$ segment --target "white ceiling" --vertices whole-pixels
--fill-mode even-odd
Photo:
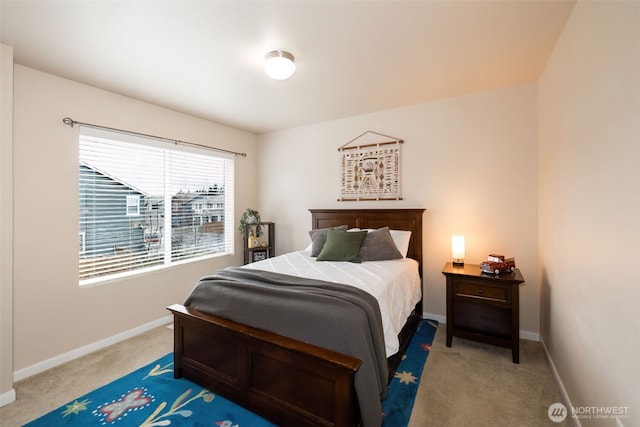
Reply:
[[[523,0],[325,1],[9,1],[1,0],[1,42],[13,46],[16,63],[255,133],[268,132],[519,84],[537,80],[575,3],[574,0]],[[268,50],[284,49],[296,56],[297,74],[285,81],[270,80],[262,71],[262,61]]]

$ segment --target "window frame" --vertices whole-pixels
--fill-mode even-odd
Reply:
[[[126,210],[125,215],[128,216],[140,216],[140,195],[126,195]],[[130,212],[130,208],[133,208],[131,207],[135,207],[135,212]],[[135,199],[135,203],[131,204],[130,201],[131,201]]]
[[[115,271],[108,274],[92,276],[83,279],[82,260],[87,258],[87,235],[86,230],[82,231],[82,213],[79,219],[80,232],[79,265],[79,283],[81,287],[135,276],[207,259],[234,254],[235,240],[234,211],[235,159],[233,155],[218,151],[214,149],[209,150],[183,145],[178,146],[164,142],[115,131],[81,127],[78,137],[79,150],[83,139],[103,139],[151,147],[164,153],[170,152],[174,155],[181,156],[183,152],[185,158],[190,158],[187,153],[210,157],[214,163],[220,162],[221,171],[217,167],[212,179],[221,179],[220,184],[224,190],[220,195],[224,198],[222,203],[222,213],[214,215],[218,219],[222,218],[222,227],[221,239],[210,248],[197,245],[185,252],[175,248],[169,236],[174,233],[172,219],[175,193],[170,195],[171,191],[166,189],[163,195],[164,205],[172,208],[164,211],[163,220],[159,220],[167,234],[163,248],[164,254],[161,264],[138,267],[130,267],[125,271]],[[143,196],[136,194],[127,194],[126,199],[124,216],[128,218],[137,217],[146,217],[148,206],[142,212]],[[81,196],[79,192],[78,199],[81,203]],[[218,182],[214,188],[219,189]],[[172,174],[165,170],[165,174]],[[131,202],[135,198],[138,202]],[[78,163],[82,166],[82,160]]]

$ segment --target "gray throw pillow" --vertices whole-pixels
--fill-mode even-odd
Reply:
[[[389,227],[385,227],[375,230],[369,231],[362,244],[360,251],[360,258],[364,261],[376,261],[402,259],[403,256],[398,249],[390,233]]]
[[[333,229],[345,231],[349,227],[346,225],[340,225],[342,226],[335,227],[316,229],[309,231],[309,235],[311,239],[312,243],[312,247],[311,254],[312,257],[317,257],[320,253],[325,244],[327,237],[328,230]]]

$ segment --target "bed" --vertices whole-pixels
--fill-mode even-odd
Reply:
[[[357,426],[363,424],[356,388],[356,375],[362,375],[363,359],[276,333],[217,315],[209,314],[188,305],[175,304],[167,308],[174,314],[174,376],[187,378],[282,426]],[[348,228],[377,229],[388,226],[391,230],[404,230],[412,232],[406,255],[416,261],[420,278],[422,271],[422,216],[424,209],[310,209],[313,230],[347,225]],[[397,336],[397,351],[386,359],[388,376],[386,380],[390,380],[421,318],[422,312],[421,296]],[[247,269],[242,269],[241,274],[247,274]]]

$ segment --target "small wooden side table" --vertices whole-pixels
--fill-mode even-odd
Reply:
[[[250,229],[255,228],[256,224],[249,224],[245,227],[244,240],[244,264],[252,263],[258,261],[273,257],[275,256],[275,224],[272,222],[260,222],[258,225],[262,227],[262,232],[265,237],[262,239],[264,243],[260,245],[249,248],[247,236],[250,234]]]
[[[442,272],[446,277],[447,295],[447,316],[447,336],[446,346],[451,347],[454,336],[511,348],[513,363],[519,363],[519,285],[525,281],[522,275],[518,269],[511,273],[505,273],[498,275],[488,274],[481,271],[479,265],[467,264],[463,266],[455,266],[450,262],[444,265]]]

